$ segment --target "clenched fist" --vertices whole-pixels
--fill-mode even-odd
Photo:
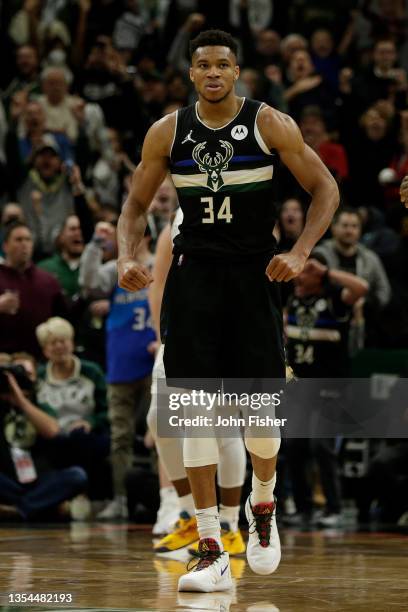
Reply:
[[[130,258],[119,258],[117,263],[118,267],[118,283],[120,287],[129,291],[136,291],[145,288],[151,283],[153,279],[149,270],[144,266]]]
[[[283,281],[288,282],[300,274],[305,266],[306,261],[306,257],[293,252],[289,252],[274,256],[268,265],[265,272],[270,281],[276,281],[280,282]]]

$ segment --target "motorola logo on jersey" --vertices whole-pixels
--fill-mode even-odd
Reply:
[[[248,134],[248,130],[246,126],[242,125],[237,125],[232,128],[231,132],[231,136],[236,140],[242,140],[246,138]]]

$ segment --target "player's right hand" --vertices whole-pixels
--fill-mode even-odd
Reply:
[[[130,258],[119,258],[117,263],[118,269],[118,283],[120,287],[129,291],[136,291],[145,288],[151,283],[153,279],[149,270],[144,266]]]
[[[306,262],[306,256],[300,255],[292,250],[287,253],[282,253],[274,256],[268,265],[265,272],[270,281],[287,282],[299,275],[302,271]]]

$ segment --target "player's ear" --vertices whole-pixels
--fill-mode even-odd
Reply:
[[[235,80],[238,80],[240,73],[240,68],[237,64],[234,69],[235,74],[234,75]]]
[[[193,69],[194,68],[190,67],[189,72],[190,79],[193,83],[194,82]]]

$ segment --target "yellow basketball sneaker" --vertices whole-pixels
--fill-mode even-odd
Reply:
[[[235,532],[231,531],[228,523],[221,522],[221,539],[223,546],[224,550],[229,553],[230,556],[235,556],[239,555],[244,554],[246,550],[246,546],[242,537],[242,535],[239,529]],[[188,550],[191,555],[195,556],[198,550],[198,546],[199,542],[197,541],[193,546],[189,546]]]
[[[159,554],[172,553],[191,545],[194,543],[199,541],[199,535],[197,529],[197,524],[195,516],[191,517],[188,513],[182,512],[173,532],[162,538],[153,548],[154,552]]]

